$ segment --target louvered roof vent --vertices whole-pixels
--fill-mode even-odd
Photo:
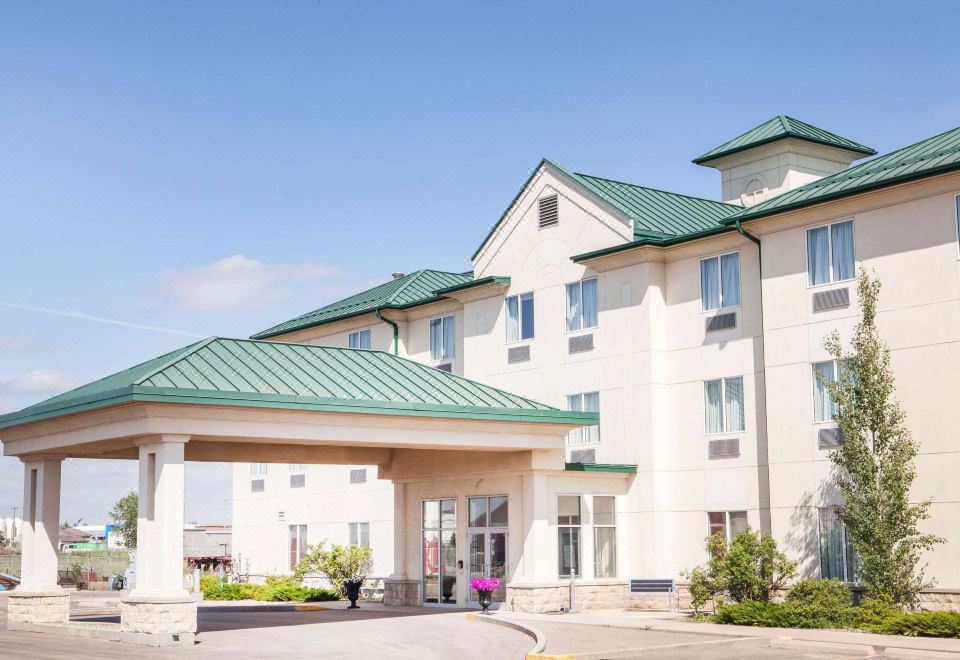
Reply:
[[[538,220],[540,229],[556,226],[559,224],[558,215],[558,196],[555,194],[545,197],[541,197],[538,201],[538,209],[539,213]]]

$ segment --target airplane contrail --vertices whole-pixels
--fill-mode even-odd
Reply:
[[[203,339],[204,335],[182,330],[149,325],[141,324],[120,320],[95,316],[76,311],[51,308],[9,302],[0,300],[0,306],[67,317],[138,329]]]

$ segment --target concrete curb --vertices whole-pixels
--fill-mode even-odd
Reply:
[[[219,613],[230,612],[242,612],[247,613],[254,612],[327,611],[334,609],[310,603],[279,603],[274,605],[238,605],[234,606],[224,605],[201,605],[198,609],[198,613],[211,612]],[[98,609],[90,608],[71,610],[70,614],[71,618],[110,616],[120,616],[120,608],[106,608]]]
[[[781,638],[770,638],[767,645],[769,648],[791,650],[799,650],[829,653],[837,652],[847,654],[861,655],[865,657],[873,657],[879,655],[874,646],[867,644],[837,642],[810,640],[799,640],[783,637]]]
[[[525,659],[530,660],[544,658],[555,658],[558,660],[565,660],[568,658],[572,660],[572,656],[549,656],[541,655],[546,646],[546,638],[543,632],[532,626],[492,616],[487,616],[475,613],[468,613],[466,616],[467,620],[484,622],[509,628],[527,635],[533,639],[535,643],[533,648],[527,654]]]

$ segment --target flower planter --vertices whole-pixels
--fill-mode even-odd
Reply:
[[[479,602],[482,608],[482,614],[489,615],[491,614],[488,609],[492,603],[492,590],[483,590],[478,592]]]
[[[491,614],[488,610],[492,603],[492,599],[493,591],[497,590],[501,588],[501,581],[497,578],[481,578],[470,580],[470,587],[476,590],[478,594],[479,602],[482,608],[482,613],[487,615]]]
[[[346,609],[358,609],[359,607],[356,603],[360,596],[360,593],[363,582],[362,580],[344,580],[344,586],[346,590],[347,597],[350,601],[351,605]]]

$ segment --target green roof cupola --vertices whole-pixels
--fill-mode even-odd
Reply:
[[[846,169],[854,161],[877,153],[874,149],[786,115],[779,115],[696,158],[693,162],[720,170],[722,178],[722,197],[725,202],[745,206],[752,205]]]

